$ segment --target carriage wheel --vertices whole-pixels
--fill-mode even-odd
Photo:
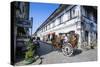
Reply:
[[[62,51],[65,56],[72,56],[73,53],[73,49],[70,43],[68,43],[62,47]]]

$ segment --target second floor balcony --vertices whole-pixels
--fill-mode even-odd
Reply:
[[[84,30],[93,31],[97,31],[97,25],[95,20],[88,19],[87,17],[83,16],[82,17],[82,21],[81,25],[82,23],[82,27]]]

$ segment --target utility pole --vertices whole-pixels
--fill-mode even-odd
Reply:
[[[31,17],[31,24],[32,22],[31,29],[31,35],[32,37],[32,33],[33,23],[33,17]]]

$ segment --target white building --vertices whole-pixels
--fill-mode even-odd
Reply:
[[[57,34],[62,33],[66,33],[71,31],[75,31],[75,34],[76,32],[79,36],[79,40],[78,45],[79,49],[83,41],[87,41],[88,43],[89,44],[90,44],[91,36],[92,38],[96,39],[97,33],[97,8],[92,6],[88,6],[72,5],[60,5],[48,18],[37,30],[35,33],[35,35],[36,35],[41,38],[42,41],[44,39],[42,38],[48,34],[55,32]],[[93,37],[92,36],[93,34]]]

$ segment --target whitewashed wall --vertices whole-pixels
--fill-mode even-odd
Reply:
[[[69,12],[64,13],[64,15],[62,16],[62,22],[60,22],[64,24],[58,25],[59,24],[59,19],[56,19],[55,22],[54,22],[55,24],[54,23],[55,27],[54,28],[52,28],[53,27],[53,23],[50,24],[50,27],[51,29],[48,29],[49,28],[49,26],[47,26],[47,29],[48,29],[47,31],[44,32],[38,31],[37,34],[38,36],[40,36],[40,37],[47,34],[47,33],[49,33],[49,32],[57,32],[57,33],[68,32],[72,30],[75,30],[76,31],[77,29],[76,29],[79,25],[78,26],[76,24],[77,21],[80,21],[80,18],[78,17],[74,19],[67,21],[70,15]],[[80,15],[80,6],[76,6],[74,9],[75,9],[75,14],[73,15],[73,18],[74,16],[79,16]],[[66,20],[67,22],[65,22]],[[64,23],[63,22],[64,22]],[[58,25],[58,26],[57,26]]]

